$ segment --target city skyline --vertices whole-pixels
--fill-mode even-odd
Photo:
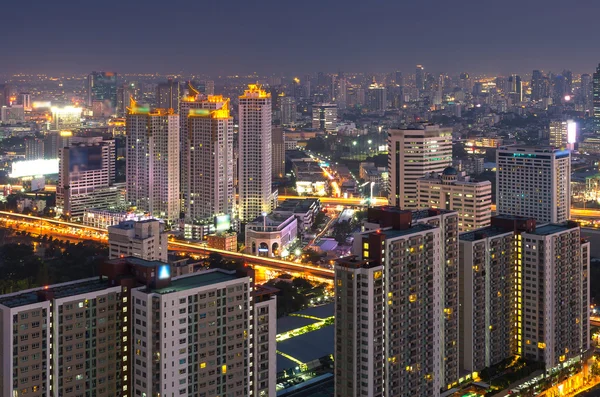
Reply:
[[[463,72],[496,74],[521,73],[535,69],[560,70],[566,67],[581,73],[592,72],[595,64],[594,53],[593,17],[600,6],[590,0],[582,0],[574,7],[555,1],[507,2],[487,4],[485,8],[471,0],[454,3],[436,2],[426,9],[415,1],[389,4],[368,4],[354,1],[324,4],[305,2],[300,6],[267,1],[252,5],[241,2],[203,6],[176,1],[169,6],[174,22],[171,29],[146,29],[162,17],[151,1],[143,6],[138,2],[121,4],[116,12],[111,8],[89,9],[69,1],[52,4],[38,2],[27,8],[18,3],[4,4],[7,30],[21,33],[0,43],[0,48],[7,56],[0,68],[0,74],[29,73],[83,72],[87,70],[113,70],[126,74],[143,68],[145,72],[171,73],[176,72],[217,74],[244,73],[311,73],[319,71],[360,70],[376,73],[397,70],[413,71],[416,64],[425,65],[425,71],[455,73]],[[206,31],[220,31],[213,40],[195,41],[196,51],[189,51],[189,42],[179,38],[193,33],[199,25]],[[47,21],[54,21],[51,29],[47,28]],[[554,29],[567,24],[570,29]],[[130,45],[131,37],[135,37],[135,45]],[[168,54],[157,58],[156,53]],[[520,29],[506,29],[517,25]],[[249,30],[256,34],[244,34]]]

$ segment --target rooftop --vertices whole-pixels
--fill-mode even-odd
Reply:
[[[94,278],[73,282],[61,284],[24,291],[14,294],[6,295],[0,299],[0,304],[10,308],[14,308],[33,304],[43,300],[38,297],[38,292],[45,292],[53,295],[58,299],[73,296],[81,295],[105,289],[111,286],[107,280],[98,278]]]
[[[566,223],[564,224],[547,224],[537,227],[533,233],[529,233],[535,235],[545,236],[557,233],[565,232],[579,227],[577,224],[573,223],[573,224]]]
[[[493,237],[508,233],[512,233],[512,231],[502,228],[494,226],[490,226],[468,232],[462,233],[458,236],[460,241],[474,241],[481,240],[485,238]]]
[[[427,224],[414,224],[410,228],[402,230],[388,229],[382,230],[378,233],[385,234],[386,239],[395,238],[420,232],[427,230],[435,229],[435,227]],[[375,234],[379,232],[374,232]]]
[[[166,263],[157,260],[153,261],[147,260],[132,256],[128,256],[130,257],[118,258],[107,261],[107,263],[116,264],[120,263],[123,264],[129,263],[137,266],[153,268],[163,265]]]
[[[193,274],[188,276],[184,276],[172,279],[170,285],[166,287],[157,289],[147,288],[141,289],[147,293],[153,293],[163,295],[187,290],[237,279],[242,277],[236,275],[235,271],[227,271],[220,269],[212,269]]]

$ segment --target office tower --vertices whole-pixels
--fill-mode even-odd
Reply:
[[[439,174],[433,172],[417,180],[417,200],[419,208],[436,208],[457,211],[459,219],[458,227],[460,232],[464,232],[481,228],[489,225],[491,216],[491,204],[492,186],[490,181],[481,181],[473,180],[463,172],[458,172],[454,167],[448,167]]]
[[[332,132],[336,130],[337,124],[337,115],[338,109],[336,104],[326,103],[319,104],[312,104],[312,128],[328,132]]]
[[[421,64],[416,66],[415,79],[415,83],[417,91],[417,92],[420,96],[422,92],[423,93],[425,86],[425,73],[424,68]]]
[[[119,86],[117,90],[117,115],[120,117],[124,117],[127,113],[127,107],[130,102],[130,98],[135,98],[136,94],[135,83],[130,83],[128,84],[124,84]]]
[[[568,125],[567,121],[551,121],[549,124],[549,146],[559,149],[564,149],[567,147],[568,135]]]
[[[4,124],[12,125],[16,124],[25,123],[25,114],[24,109],[22,105],[13,105],[9,107],[5,106],[0,108],[0,121]]]
[[[395,84],[399,87],[403,87],[404,85],[404,79],[403,75],[401,71],[396,71],[395,74]]]
[[[337,77],[335,85],[334,98],[335,103],[337,104],[339,109],[345,109],[347,105],[347,81],[344,75],[340,72]]]
[[[24,110],[28,112],[32,111],[32,105],[31,94],[27,92],[22,92],[18,94],[16,104],[19,105],[23,106]]]
[[[285,134],[283,128],[280,126],[274,126],[272,129],[272,172],[273,178],[283,178],[285,175]]]
[[[186,106],[192,103],[198,107],[186,109],[187,119],[181,121],[186,124],[187,134],[184,138],[184,148],[186,160],[185,183],[187,190],[185,206],[186,220],[200,222],[208,220],[212,221],[216,215],[232,215],[235,197],[233,187],[234,180],[233,171],[233,119],[230,114],[230,99],[219,96],[210,95],[204,100],[193,102],[185,102]]]
[[[93,278],[55,285],[0,296],[1,337],[3,364],[0,376],[0,395],[5,396],[21,395],[39,397],[57,395],[72,397],[88,393],[100,396],[116,395],[131,396],[127,390],[130,363],[122,359],[127,349],[127,315],[123,314],[127,294],[120,284],[111,285],[106,279]]]
[[[34,136],[30,136],[25,139],[25,160],[36,160],[44,158],[44,140],[40,138]]]
[[[131,220],[125,221],[113,226],[108,226],[109,258],[113,259],[130,256],[150,261],[158,261],[167,262],[168,256],[167,246],[168,242],[168,234],[164,231],[165,224],[156,219],[148,219],[139,221]]]
[[[563,70],[562,74],[565,80],[565,90],[564,94],[567,95],[571,95],[572,93],[572,88],[573,76],[572,71],[568,70]]]
[[[571,195],[570,190],[571,168],[571,156],[569,151],[546,147],[504,146],[497,149],[497,179],[496,184],[497,214],[530,217],[541,223],[551,222],[556,223],[564,222],[570,218],[570,207]]]
[[[593,115],[593,90],[592,77],[588,74],[581,74],[580,96],[580,100],[583,107],[583,111],[589,116]]]
[[[387,397],[438,396],[459,378],[458,359],[458,214],[452,211],[428,209],[413,212],[392,207],[377,207],[369,209],[364,227],[368,230],[355,236],[353,251],[354,258],[343,258],[335,267],[336,306],[335,311],[335,397],[344,397],[369,395]]]
[[[579,227],[571,222],[538,226],[533,218],[506,216],[492,217],[492,223],[489,227],[460,235],[460,320],[462,332],[461,355],[462,370],[476,372],[516,355],[536,361],[544,362],[547,370],[578,356],[589,349],[589,243],[581,240]]]
[[[51,132],[47,134],[44,139],[44,159],[55,159],[59,158],[59,150],[69,145],[73,135],[72,131],[65,130],[58,132]]]
[[[540,101],[545,96],[544,87],[544,78],[543,73],[539,70],[534,70],[532,74],[531,83],[531,101]]]
[[[593,75],[593,109],[594,125],[594,129],[596,134],[600,134],[600,63]]]
[[[281,125],[287,126],[295,124],[297,119],[297,107],[295,98],[288,96],[280,96],[279,99],[280,103],[281,121]]]
[[[367,94],[367,106],[370,111],[381,112],[385,111],[387,106],[386,89],[384,85],[378,84],[374,82],[368,87]]]
[[[189,395],[275,396],[275,296],[269,293],[261,295],[260,287],[255,293],[252,273],[230,272],[218,269],[205,271],[169,280],[169,269],[167,265],[158,269],[158,279],[165,279],[167,283],[135,288],[131,292],[131,298],[136,309],[131,311],[133,340],[131,365],[134,378],[141,379],[133,384],[132,395],[154,396]]]
[[[91,107],[94,102],[100,102],[104,107],[113,111],[116,111],[117,103],[117,74],[113,72],[95,72],[95,71],[88,75],[87,84],[87,93],[88,97],[87,101],[87,105]]]
[[[69,106],[62,107],[51,107],[52,117],[52,122],[50,125],[50,129],[59,131],[62,130],[76,128],[81,127],[81,121],[82,113],[83,109],[79,107]]]
[[[264,212],[269,213],[272,209],[272,193],[271,189],[272,177],[272,144],[271,95],[264,91],[260,85],[250,84],[245,92],[239,99],[239,208],[238,217],[243,222],[251,221]]]
[[[515,74],[514,74],[509,77],[508,81],[510,88],[510,94],[513,99],[513,101],[517,103],[523,101],[523,93],[522,82],[521,77]]]
[[[127,142],[126,171],[127,201],[139,210],[148,212],[152,216],[163,219],[170,223],[180,219],[180,153],[179,116],[171,109],[151,109],[139,106],[132,98],[126,120]]]
[[[304,78],[304,89],[307,98],[310,98],[312,93],[311,88],[311,76],[309,75],[305,75]]]
[[[552,99],[554,104],[561,104],[566,97],[570,96],[569,85],[568,81],[566,76],[561,75],[556,75],[552,80]]]
[[[404,209],[414,209],[418,207],[417,186],[417,180],[432,172],[442,173],[445,168],[451,166],[452,160],[452,128],[441,128],[437,125],[431,124],[416,124],[404,129],[390,129],[388,133],[388,166],[390,185],[390,204]]]
[[[71,138],[70,146],[59,148],[59,174],[56,192],[56,201],[57,211],[74,220],[81,219],[86,209],[118,209],[124,206],[122,195],[122,189],[114,186],[115,178],[115,140],[104,140],[100,137],[94,138]]]
[[[169,79],[167,82],[159,83],[156,90],[156,102],[158,108],[173,109],[176,113],[179,109],[180,87],[179,82]]]

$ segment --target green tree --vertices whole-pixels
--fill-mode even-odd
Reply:
[[[352,227],[349,221],[343,221],[335,224],[333,228],[332,237],[340,244],[344,244],[347,238],[352,232]]]

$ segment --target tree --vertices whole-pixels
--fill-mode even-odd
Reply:
[[[452,157],[455,159],[460,159],[465,158],[469,155],[468,154],[465,149],[463,143],[457,143],[452,145]]]
[[[332,235],[335,240],[340,244],[344,244],[347,238],[352,232],[352,227],[349,221],[343,221],[335,224],[333,228],[333,232]]]

